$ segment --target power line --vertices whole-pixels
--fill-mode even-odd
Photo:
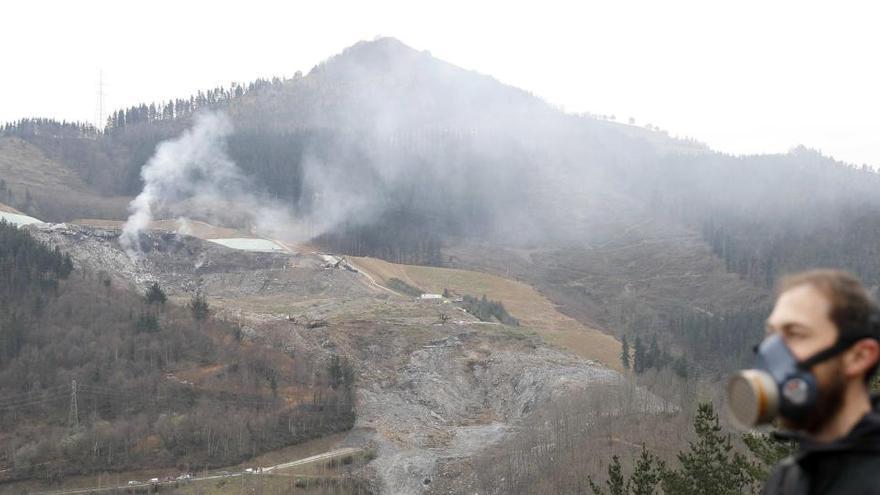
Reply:
[[[277,415],[309,415],[324,407],[345,408],[351,406],[350,402],[340,398],[311,403],[304,401],[289,404],[283,397],[255,396],[251,394],[234,394],[213,392],[192,394],[188,390],[174,389],[157,390],[155,395],[144,391],[78,383],[72,379],[68,393],[64,391],[65,386],[57,385],[40,391],[18,394],[0,402],[0,414],[10,413],[16,410],[38,406],[47,406],[69,397],[68,423],[71,429],[80,427],[78,409],[80,400],[87,400],[86,404],[97,405],[105,401],[125,404],[136,409],[146,406],[146,402],[187,409],[205,401],[226,407],[251,409],[256,408]]]
[[[20,402],[25,402],[44,398],[49,395],[53,395],[61,393],[67,396],[66,391],[69,388],[65,385],[56,385],[45,389],[17,394],[5,394],[0,402],[0,407],[2,407]]]
[[[65,394],[59,395],[44,397],[46,398],[36,399],[26,402],[20,402],[12,404],[0,405],[0,411],[12,411],[16,409],[24,408],[42,404],[50,403],[56,401],[66,399],[69,397]]]

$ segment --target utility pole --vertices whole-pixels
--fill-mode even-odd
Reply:
[[[77,387],[76,380],[71,381],[70,409],[69,407],[69,426],[74,429],[78,428],[79,424],[78,416],[77,395]]]
[[[103,71],[99,69],[99,75],[96,105],[96,117],[95,128],[99,130],[104,127],[104,98]]]

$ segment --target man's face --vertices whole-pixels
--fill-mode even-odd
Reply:
[[[767,322],[767,334],[778,333],[798,361],[803,361],[832,346],[837,340],[838,331],[830,316],[831,303],[826,296],[812,286],[805,284],[791,288],[781,294]],[[838,356],[815,365],[811,370],[816,377],[819,393],[816,406],[806,420],[797,423],[783,420],[784,426],[790,429],[814,431],[837,412],[842,405],[842,398],[846,383],[842,370],[842,357]]]
[[[837,328],[830,318],[830,301],[820,292],[811,285],[799,285],[782,293],[777,300],[773,310],[767,321],[767,334],[778,333],[791,351],[798,360],[802,361],[829,347],[835,343],[837,338]]]

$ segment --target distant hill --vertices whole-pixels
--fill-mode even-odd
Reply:
[[[124,213],[128,198],[101,195],[87,184],[65,164],[52,159],[41,149],[28,141],[13,137],[0,137],[0,201],[24,212],[40,218],[49,218],[57,220],[68,220],[76,217],[78,212],[85,216],[96,216],[108,218],[120,218]]]
[[[405,263],[465,266],[528,279],[578,319],[620,334],[652,333],[674,352],[692,352],[711,366],[717,356],[698,355],[685,333],[703,325],[751,339],[754,316],[766,304],[770,286],[780,273],[820,265],[852,269],[874,287],[880,284],[880,176],[872,171],[840,163],[802,146],[784,154],[744,156],[723,155],[691,140],[670,138],[666,133],[560,111],[532,94],[432,57],[389,37],[356,44],[313,68],[307,75],[215,89],[174,101],[141,105],[112,113],[105,131],[37,120],[6,125],[0,153],[5,175],[20,199],[22,187],[31,188],[32,202],[4,201],[28,213],[40,213],[47,219],[124,217],[123,202],[103,196],[130,197],[140,192],[139,170],[159,142],[180,133],[198,111],[217,110],[228,114],[235,127],[226,150],[257,188],[309,219],[332,219],[317,232],[315,242],[329,250]],[[26,170],[53,170],[43,182],[25,179]],[[750,328],[728,328],[729,321],[741,321]]]

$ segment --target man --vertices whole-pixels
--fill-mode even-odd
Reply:
[[[818,392],[812,405],[796,419],[782,415],[781,424],[800,443],[797,453],[775,467],[765,486],[765,495],[880,494],[880,405],[871,398],[869,384],[880,359],[880,310],[859,281],[847,273],[833,270],[815,270],[788,277],[781,281],[775,306],[767,321],[768,338],[778,334],[790,352],[805,370],[812,373]]]

